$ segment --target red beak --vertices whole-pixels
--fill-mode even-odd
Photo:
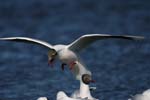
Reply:
[[[90,80],[91,83],[95,83],[97,81],[93,80]]]
[[[52,68],[53,66],[54,59],[50,59],[52,60],[48,60],[48,66],[49,64]]]

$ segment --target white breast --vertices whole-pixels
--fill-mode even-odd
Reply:
[[[73,52],[67,49],[64,49],[60,51],[58,55],[58,58],[64,63],[68,64],[72,62],[73,61],[77,61],[77,55]]]

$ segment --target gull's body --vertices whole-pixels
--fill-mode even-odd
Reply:
[[[73,61],[78,61],[78,58],[76,54],[72,51],[68,49],[66,45],[55,45],[54,48],[56,51],[57,53],[58,51],[58,56],[57,56],[60,61],[62,61],[62,63],[64,63],[68,64],[72,62]]]
[[[56,100],[89,100],[86,98],[82,98],[84,99],[80,98],[74,98],[67,96],[65,92],[61,91],[60,91],[57,93]],[[40,97],[36,100],[50,100],[46,97]]]
[[[115,38],[125,39],[132,40],[143,39],[143,37],[137,36],[133,36],[123,35],[125,36],[117,35],[116,36],[105,34],[87,34],[89,35],[84,35],[79,38],[73,42],[68,45],[52,45],[46,42],[36,39],[24,37],[12,37],[4,38],[0,38],[0,40],[12,41],[21,42],[26,42],[30,43],[39,44],[50,49],[50,51],[54,51],[52,52],[50,52],[49,56],[49,60],[53,61],[53,60],[57,58],[58,59],[63,63],[63,66],[61,67],[64,67],[64,65],[74,66],[73,69],[72,69],[75,74],[77,79],[79,80],[81,79],[77,76],[79,76],[86,73],[86,72],[90,72],[85,68],[84,67],[83,65],[81,69],[76,62],[77,62],[81,63],[78,56],[77,57],[77,53],[78,53],[85,48],[94,42],[98,40],[104,39]]]
[[[79,98],[83,98],[81,99],[86,98],[89,100],[99,100],[93,97],[92,96],[91,94],[89,85],[87,85],[82,82],[80,85],[80,89],[75,91],[71,96],[71,97],[76,99]]]
[[[59,91],[57,94],[56,100],[89,100],[86,98],[72,98],[66,95],[63,91]]]

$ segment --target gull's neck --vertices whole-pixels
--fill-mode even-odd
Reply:
[[[83,98],[89,97],[88,98],[88,99],[92,99],[92,97],[90,91],[89,85],[84,84],[81,80],[80,83],[80,91],[79,89],[80,93],[80,97]]]

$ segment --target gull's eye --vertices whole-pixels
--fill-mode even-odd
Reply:
[[[83,73],[82,78],[83,83],[88,84],[89,84],[91,80],[91,76],[88,74],[84,74]]]

